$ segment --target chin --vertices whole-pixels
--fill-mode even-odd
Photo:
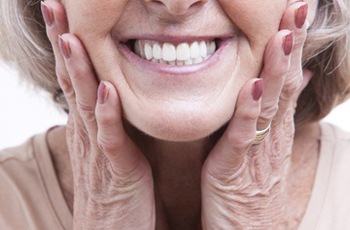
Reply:
[[[174,111],[174,107],[166,109],[162,108],[146,114],[140,114],[141,110],[129,113],[132,116],[125,115],[127,120],[136,128],[146,134],[154,138],[167,141],[178,142],[187,142],[194,141],[208,137],[229,121],[233,114],[233,110],[223,110],[222,108],[217,110],[211,109],[210,111],[203,108],[209,108],[209,105],[197,110],[193,109],[183,109],[177,108],[175,113]],[[191,106],[187,106],[187,108],[191,108]]]

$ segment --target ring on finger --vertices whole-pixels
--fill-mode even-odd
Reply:
[[[271,124],[270,124],[267,126],[268,127],[262,130],[258,130],[256,131],[256,135],[254,140],[254,144],[258,144],[264,141],[264,140],[270,131],[271,127]]]

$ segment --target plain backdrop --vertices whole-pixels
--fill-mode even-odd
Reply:
[[[65,124],[67,118],[66,114],[58,109],[51,100],[48,94],[35,89],[29,86],[19,79],[16,72],[12,70],[8,67],[0,63],[0,116],[0,149],[21,144],[23,142],[33,135],[44,132],[49,128],[55,125],[60,125]],[[333,123],[350,132],[350,100],[334,109],[332,113],[324,121]]]

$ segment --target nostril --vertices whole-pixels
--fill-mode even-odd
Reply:
[[[161,2],[163,1],[157,0],[155,0],[154,3],[160,5],[165,5]]]
[[[190,8],[192,12],[194,9],[198,9],[209,0],[146,0],[144,1],[149,2],[159,6],[161,5],[166,7],[167,11],[173,15],[179,15],[177,16],[184,15],[190,11]]]

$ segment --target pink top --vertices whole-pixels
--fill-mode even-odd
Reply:
[[[46,139],[46,133],[33,137],[21,146],[0,151],[0,229],[31,229],[35,230],[48,229],[52,230],[61,229],[72,229],[73,223],[73,217],[66,203],[56,176]],[[350,134],[344,132],[335,126],[323,123],[321,127],[321,149],[316,178],[312,194],[304,217],[298,230],[339,230],[350,229]]]

